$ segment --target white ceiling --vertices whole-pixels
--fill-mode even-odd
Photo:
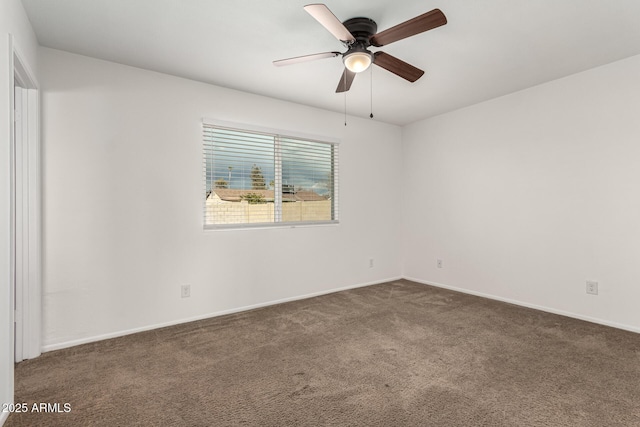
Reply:
[[[327,5],[340,20],[363,16],[376,20],[380,31],[435,8],[441,9],[449,20],[447,25],[374,50],[382,50],[426,71],[421,79],[412,84],[378,67],[373,69],[373,110],[376,120],[402,125],[516,91],[640,53],[640,0],[326,0]],[[272,66],[272,60],[335,50],[344,51],[341,44],[303,9],[308,0],[22,0],[40,44],[44,46],[339,112],[344,112],[345,96],[334,92],[343,68],[340,57],[282,67]],[[371,75],[369,71],[357,76],[346,99],[348,113],[368,118],[370,110]]]

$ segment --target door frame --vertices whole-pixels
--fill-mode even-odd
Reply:
[[[39,131],[40,127],[40,105],[38,84],[34,74],[18,48],[12,35],[9,35],[10,51],[10,86],[13,90],[10,96],[10,113],[11,117],[10,136],[11,168],[11,276],[12,280],[11,293],[13,304],[12,322],[14,355],[15,362],[36,357],[41,354],[42,291],[41,280],[42,253],[41,152]]]

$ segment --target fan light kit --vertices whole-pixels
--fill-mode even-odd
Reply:
[[[354,73],[359,73],[364,71],[369,68],[372,62],[372,54],[365,49],[351,49],[343,55],[343,61],[346,69]]]
[[[446,24],[447,20],[444,14],[437,8],[381,32],[377,33],[377,24],[371,19],[362,17],[352,18],[342,23],[324,4],[311,4],[303,7],[307,12],[339,40],[347,50],[343,53],[335,51],[309,55],[274,61],[273,65],[280,66],[342,55],[345,68],[336,90],[337,93],[349,91],[356,74],[368,69],[372,63],[397,75],[410,82],[416,82],[425,72],[391,55],[381,51],[371,52],[368,47],[381,47]]]

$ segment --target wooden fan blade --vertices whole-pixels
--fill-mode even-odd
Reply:
[[[444,14],[438,8],[431,11],[404,22],[374,35],[371,37],[370,42],[373,46],[380,47],[405,38],[433,29],[446,24],[447,20]]]
[[[374,57],[374,64],[379,66],[411,82],[414,82],[420,78],[425,72],[393,56],[383,52],[375,52]]]
[[[355,77],[356,73],[352,72],[345,68],[338,85],[336,89],[336,93],[340,93],[345,92],[349,90]]]
[[[355,42],[355,38],[336,16],[330,11],[326,5],[322,4],[312,4],[304,6],[305,10],[339,40],[347,42]]]
[[[324,52],[326,53],[321,53],[301,56],[297,57],[273,61],[273,65],[278,66],[282,66],[295,64],[303,62],[311,61],[321,59],[339,56],[341,52]]]

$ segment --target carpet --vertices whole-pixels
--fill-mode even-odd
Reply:
[[[47,353],[16,365],[16,403],[26,403],[27,413],[11,413],[5,426],[485,426],[640,426],[640,335],[633,333],[469,295],[400,280],[92,343]],[[44,402],[50,411],[32,411]]]

